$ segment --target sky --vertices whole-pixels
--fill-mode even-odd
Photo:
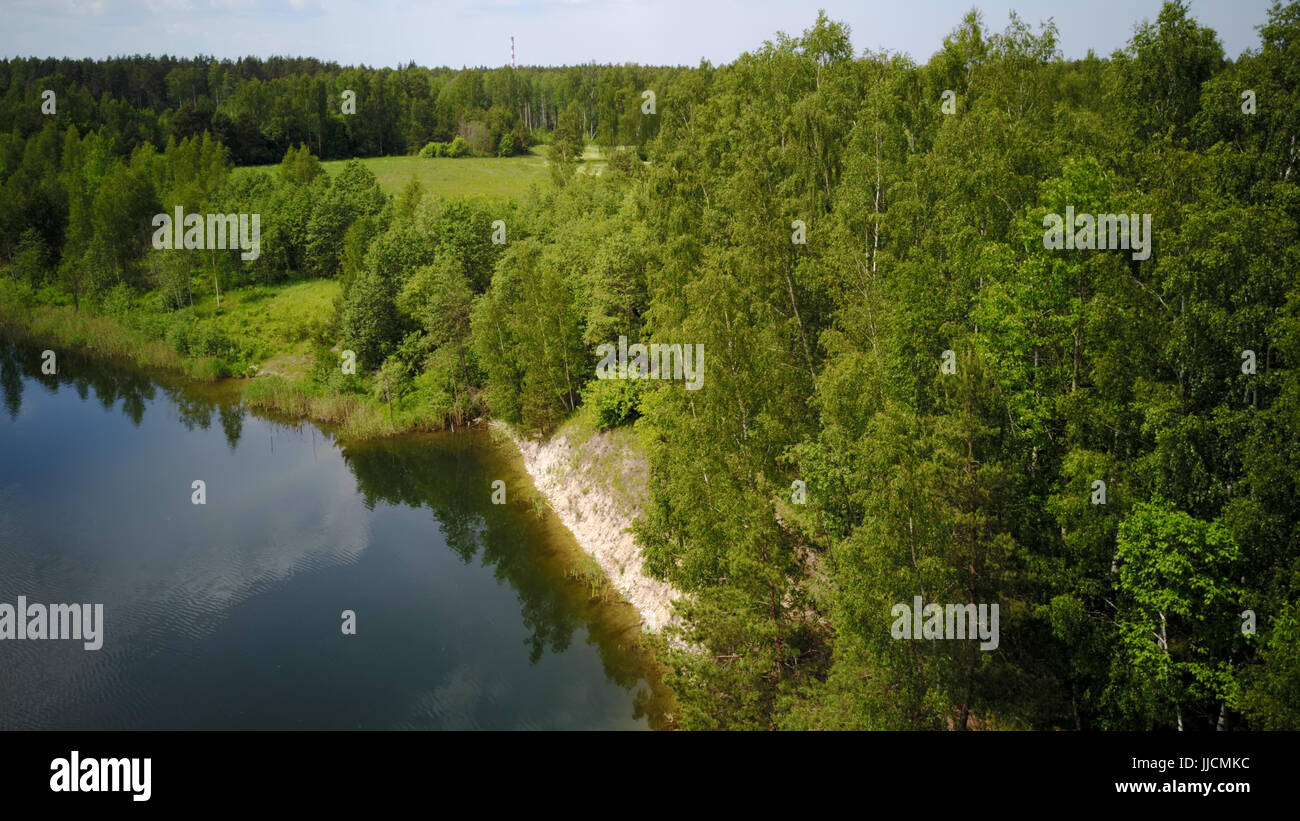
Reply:
[[[795,36],[814,24],[819,7],[851,28],[854,49],[904,53],[925,63],[973,6],[983,13],[986,27],[1001,31],[1012,9],[1034,27],[1052,17],[1058,28],[1060,49],[1066,58],[1084,57],[1090,48],[1102,57],[1125,45],[1138,21],[1157,17],[1161,0],[713,0],[427,0],[420,2],[337,0],[0,0],[0,56],[95,58],[133,54],[228,57],[281,55],[310,56],[346,65],[395,66],[412,61],[425,66],[502,66],[510,63],[510,36],[515,36],[518,65],[570,65],[589,62],[695,66],[704,58],[716,65],[732,61],[744,51],[756,49],[780,31]],[[1258,46],[1257,26],[1264,22],[1272,0],[1189,0],[1193,17],[1216,31],[1229,58]]]

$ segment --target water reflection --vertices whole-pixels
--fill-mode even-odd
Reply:
[[[82,357],[67,353],[55,358],[56,374],[42,373],[41,350],[0,337],[0,379],[3,389],[5,408],[11,420],[15,420],[21,409],[25,379],[34,381],[55,392],[60,386],[72,385],[80,399],[86,400],[90,390],[94,391],[96,399],[105,410],[112,409],[119,399],[123,401],[123,412],[138,427],[142,419],[146,404],[155,397],[155,385],[147,376],[107,366],[86,367],[89,363]]]
[[[30,642],[0,644],[0,661],[15,674],[0,678],[0,727],[247,726],[616,726],[588,713],[609,709],[608,683],[625,692],[625,718],[663,726],[669,699],[643,646],[636,613],[625,605],[593,600],[585,583],[572,578],[578,548],[556,522],[540,520],[525,499],[526,478],[510,453],[479,432],[404,437],[339,445],[327,430],[246,414],[233,385],[190,386],[63,353],[56,374],[41,374],[40,350],[0,337],[0,385],[11,431],[0,425],[0,444],[27,463],[0,468],[0,597],[32,591],[79,601],[89,589],[109,605],[121,643],[101,658],[61,652],[58,670],[45,669],[53,653]],[[396,645],[298,648],[338,629],[336,600],[369,596],[375,601],[360,622]],[[128,441],[111,427],[112,414],[80,440],[60,426],[93,426],[64,401],[40,400],[40,419],[24,413],[42,387],[55,398],[64,388],[128,419],[138,434]],[[209,485],[209,506],[188,506],[189,479],[202,471]],[[576,648],[593,647],[604,686],[584,678]],[[252,610],[276,628],[258,647],[243,625]],[[492,480],[506,479],[511,504],[491,505]],[[71,510],[49,497],[56,486],[82,502]],[[427,555],[426,545],[444,545],[443,559]],[[398,658],[424,646],[426,657]],[[452,556],[461,572],[439,564]],[[301,625],[304,610],[320,621]],[[196,695],[217,703],[200,707]],[[51,678],[64,684],[47,693]]]

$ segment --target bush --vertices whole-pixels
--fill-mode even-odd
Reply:
[[[59,284],[52,282],[47,282],[35,290],[35,304],[46,305],[68,305],[72,304],[72,300]]]
[[[358,366],[358,374],[344,374],[341,365],[341,352],[332,350],[328,344],[318,342],[313,347],[313,363],[308,372],[308,382],[325,391],[343,394],[365,394],[370,391],[364,375],[365,371]]]
[[[637,174],[644,169],[640,159],[635,151],[623,148],[617,148],[609,159],[609,168],[631,175]]]
[[[456,136],[452,141],[448,147],[446,156],[456,158],[467,156],[470,154],[470,147],[468,142],[460,136]]]
[[[124,323],[155,339],[165,339],[173,317],[167,306],[168,301],[166,295],[159,291],[151,291],[134,298],[134,307],[124,318]]]
[[[424,158],[448,157],[453,158],[466,157],[472,154],[470,143],[458,135],[450,143],[438,142],[429,142],[421,149],[418,156]]]
[[[190,341],[191,352],[200,356],[211,357],[234,358],[237,353],[237,347],[221,327],[216,322],[206,322],[199,326]]]
[[[167,344],[177,352],[183,355],[187,354],[191,351],[192,339],[196,330],[196,324],[192,315],[187,312],[177,312],[168,324],[164,337]]]
[[[102,313],[122,323],[133,312],[135,305],[135,297],[132,289],[124,283],[119,283],[110,290],[104,297],[101,307]]]
[[[37,303],[36,294],[28,281],[0,277],[0,305],[26,308],[31,307]]]
[[[507,157],[512,156],[516,153],[514,140],[512,135],[509,132],[502,134],[499,145],[498,156],[503,157]]]
[[[582,390],[583,404],[591,407],[597,425],[602,429],[612,428],[631,423],[641,415],[640,402],[647,385],[646,380],[618,379],[591,379]]]

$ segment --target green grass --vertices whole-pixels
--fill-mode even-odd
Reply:
[[[333,313],[333,303],[341,288],[337,280],[311,280],[283,286],[253,286],[223,292],[219,311],[214,294],[210,293],[195,301],[195,314],[201,319],[219,318],[222,327],[259,366],[261,371],[296,379],[304,375],[311,364],[311,337],[328,323]]]
[[[412,156],[397,156],[366,158],[361,160],[375,175],[382,190],[387,194],[397,194],[413,176],[421,182],[426,193],[441,197],[476,196],[499,200],[518,200],[534,185],[545,187],[550,181],[544,146],[537,146],[527,155],[505,158],[423,158]],[[599,174],[607,164],[607,154],[592,144],[584,149],[578,173]],[[335,160],[322,163],[327,173],[336,176],[348,160]],[[277,165],[254,167],[274,174]]]
[[[504,158],[423,158],[412,156],[398,156],[367,158],[361,160],[375,175],[382,190],[388,194],[397,194],[413,176],[423,184],[426,193],[441,197],[474,196],[500,200],[519,199],[534,185],[545,186],[549,181],[549,173],[543,153],[531,153],[523,156]],[[321,163],[328,173],[335,176],[348,161],[338,160]],[[276,165],[256,167],[274,174]]]
[[[30,288],[0,277],[0,326],[22,337],[57,347],[62,347],[112,359],[128,361],[140,366],[187,373],[194,378],[209,378],[212,362],[205,360],[187,360],[162,341],[135,329],[126,327],[111,319],[85,311],[77,312],[72,306],[32,304]]]
[[[608,164],[609,152],[593,144],[589,144],[584,147],[576,173],[582,174],[601,175]]]
[[[341,439],[360,439],[389,435],[404,430],[392,426],[382,406],[378,403],[365,397],[343,395],[312,390],[300,382],[293,382],[277,376],[249,380],[244,387],[244,398],[249,407],[297,418],[308,418],[334,427]]]
[[[194,316],[203,325],[215,322],[242,352],[241,361],[256,364],[261,372],[297,379],[305,375],[312,362],[312,338],[331,318],[339,284],[332,280],[317,280],[273,287],[253,286],[223,292],[219,311],[213,294],[195,295]],[[176,318],[174,314],[150,315],[138,301],[131,313],[132,321],[96,312],[89,304],[79,313],[69,305],[39,305],[17,292],[22,288],[6,278],[0,280],[0,321],[34,338],[107,357],[129,360],[140,366],[184,371],[194,379],[211,380],[223,376],[218,360],[212,357],[185,356],[163,339],[167,321]]]
[[[425,192],[440,197],[479,196],[491,199],[519,199],[534,185],[544,186],[550,178],[544,158],[537,153],[523,156],[504,158],[422,158],[409,156],[372,158],[361,160],[375,175],[384,193],[396,194],[414,176],[424,186]],[[337,175],[347,161],[331,161],[322,164],[328,173]]]

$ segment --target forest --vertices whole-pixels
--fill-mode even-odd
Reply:
[[[607,427],[631,426],[648,455],[651,484],[635,527],[649,571],[684,592],[678,623],[660,649],[685,729],[885,729],[1300,730],[1300,276],[1300,1],[1272,6],[1254,47],[1234,60],[1180,0],[1170,0],[1114,54],[1065,60],[1052,22],[994,24],[972,10],[926,62],[854,48],[849,29],[821,14],[799,35],[778,34],[725,66],[372,70],[297,59],[7,60],[0,65],[0,316],[46,307],[104,316],[237,375],[256,360],[215,318],[195,319],[196,294],[333,279],[339,292],[326,318],[307,327],[315,358],[302,390],[370,397],[406,427],[453,428],[487,417],[545,434],[585,406]],[[418,152],[459,138],[484,157],[535,149],[548,159],[551,181],[517,202],[431,195],[416,181],[386,195],[362,158]],[[180,207],[191,213],[260,213],[262,253],[155,251],[151,217]],[[891,635],[891,607],[923,601],[999,606],[1001,641],[902,641]],[[597,378],[600,349],[621,340],[702,350],[702,381]],[[579,171],[587,145],[609,158],[602,174]],[[356,374],[339,369],[339,350],[356,352]],[[356,91],[356,115],[339,111],[344,89]],[[42,114],[42,90],[56,91],[57,113]],[[1063,224],[1073,242],[1051,242],[1050,226]],[[321,160],[352,160],[331,178]]]
[[[653,132],[641,116],[641,91],[670,81],[683,69],[586,65],[562,68],[430,69],[410,63],[397,69],[346,67],[309,58],[229,59],[136,56],[100,61],[38,58],[0,60],[0,129],[30,134],[46,124],[39,106],[30,104],[41,91],[53,91],[63,110],[56,122],[75,124],[81,131],[105,129],[114,135],[118,152],[127,153],[146,143],[161,149],[168,138],[179,140],[209,133],[222,144],[236,166],[278,162],[286,150],[304,144],[321,160],[416,152],[432,141],[449,142],[459,135],[479,151],[496,154],[502,136],[509,133],[516,151],[552,132],[571,104],[585,139],[611,145],[643,145]],[[351,97],[350,111],[344,111],[345,94]]]

